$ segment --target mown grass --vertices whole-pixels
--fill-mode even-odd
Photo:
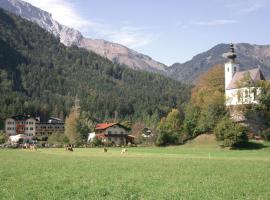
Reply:
[[[256,150],[234,150],[222,149],[213,144],[201,145],[191,143],[183,146],[160,148],[155,147],[149,148],[129,148],[127,154],[121,156],[119,148],[110,148],[107,153],[103,153],[102,149],[77,149],[73,152],[67,152],[63,149],[40,149],[36,152],[31,152],[27,150],[0,150],[0,199],[107,199],[204,199],[270,199],[270,146]]]

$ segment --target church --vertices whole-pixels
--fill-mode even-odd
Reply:
[[[259,87],[256,87],[256,82],[261,80],[265,80],[264,76],[259,68],[249,69],[251,70],[240,71],[239,69],[239,65],[236,61],[237,56],[234,49],[234,45],[232,43],[230,46],[230,52],[227,53],[228,62],[224,64],[225,70],[225,88],[226,106],[232,106],[253,104],[257,104],[258,102],[258,96],[260,92],[261,91]]]

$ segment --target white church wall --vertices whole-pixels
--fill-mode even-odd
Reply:
[[[234,75],[238,70],[239,72],[239,64],[238,64],[234,62],[228,62],[226,63],[225,64],[225,88],[227,88],[231,81]]]
[[[258,104],[258,95],[259,95],[261,91],[260,88],[252,87],[245,87],[243,88],[226,90],[226,106],[236,105],[251,104]]]

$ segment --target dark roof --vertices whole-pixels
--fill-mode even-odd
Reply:
[[[11,118],[15,120],[26,120],[32,117],[28,115],[24,115],[20,114],[18,115],[12,116]]]
[[[254,68],[256,69],[247,70],[238,72],[237,71],[234,75],[231,81],[227,87],[226,89],[232,89],[239,88],[239,85],[243,79],[245,75],[245,74],[249,73],[251,80],[255,82],[255,81],[264,80],[265,80],[265,79],[260,69],[258,68]]]

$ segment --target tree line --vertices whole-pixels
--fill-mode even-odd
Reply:
[[[67,47],[60,43],[59,39],[34,24],[0,9],[0,90],[1,94],[0,103],[1,107],[0,112],[1,126],[3,129],[3,120],[7,117],[19,113],[24,113],[39,116],[44,120],[51,116],[55,116],[64,119],[68,116],[76,95],[80,98],[81,109],[86,117],[94,121],[101,121],[115,117],[117,112],[118,120],[130,120],[134,121],[140,119],[149,118],[153,115],[157,115],[159,119],[167,114],[172,107],[179,107],[189,99],[190,93],[190,86],[174,81],[161,75],[140,71],[136,71],[122,65],[116,64],[94,53],[79,48],[75,46]]]

